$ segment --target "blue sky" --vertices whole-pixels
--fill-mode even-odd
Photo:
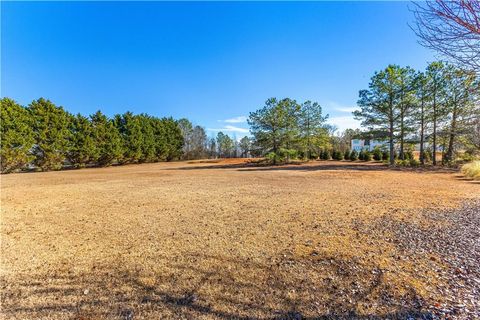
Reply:
[[[25,105],[42,95],[74,113],[90,114],[99,109],[110,115],[127,111],[178,118],[185,117],[209,130],[210,135],[222,130],[238,137],[245,135],[248,127],[245,120],[248,113],[261,107],[268,97],[288,97],[303,101],[307,99],[320,102],[333,123],[342,128],[357,126],[350,113],[356,103],[359,90],[367,87],[371,74],[391,63],[422,69],[435,58],[433,53],[420,46],[408,25],[413,19],[408,2],[235,2],[231,3],[217,2],[73,2],[1,2],[1,95],[10,97]]]

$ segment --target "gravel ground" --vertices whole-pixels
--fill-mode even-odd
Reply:
[[[423,308],[429,311],[428,317],[441,319],[445,318],[460,319],[480,319],[480,201],[470,201],[455,209],[434,210],[426,209],[422,211],[421,216],[422,225],[396,219],[389,215],[379,218],[377,222],[369,226],[359,222],[357,227],[370,235],[394,235],[389,241],[398,247],[399,259],[419,260],[419,256],[428,257],[432,262],[431,266],[438,284],[434,286],[434,295],[442,296],[444,302],[426,301]],[[428,227],[424,226],[428,220]],[[417,272],[422,272],[420,267]]]

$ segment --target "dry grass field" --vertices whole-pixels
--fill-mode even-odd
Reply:
[[[255,167],[238,160],[215,162],[176,162],[54,172],[4,175],[1,180],[1,319],[263,319],[384,318],[429,317],[440,314],[467,318],[478,311],[480,279],[474,269],[480,265],[478,258],[480,184],[460,178],[458,173],[450,171],[392,170],[376,163],[322,162],[276,167]]]

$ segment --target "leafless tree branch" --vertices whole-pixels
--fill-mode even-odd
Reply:
[[[420,2],[414,2],[413,12],[416,20],[415,24],[412,28],[420,39],[419,43],[428,48],[434,49],[444,56],[465,68],[471,69],[480,74],[480,0],[454,0],[450,1],[440,0]]]

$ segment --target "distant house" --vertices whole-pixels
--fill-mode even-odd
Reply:
[[[387,146],[387,144],[385,141],[369,139],[364,140],[362,139],[352,139],[351,142],[351,150],[354,150],[358,152],[362,150],[363,150],[371,151],[376,147],[382,148]]]

